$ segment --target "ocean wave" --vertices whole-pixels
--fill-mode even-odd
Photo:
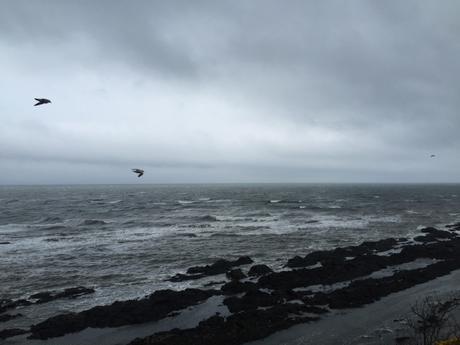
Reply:
[[[45,217],[39,220],[39,223],[60,223],[64,220],[62,218],[55,216],[47,216],[49,217]]]
[[[199,237],[194,233],[177,233],[176,235],[179,237],[185,237],[194,238]]]
[[[189,200],[177,200],[177,203],[181,205],[186,205],[195,203],[195,201]]]
[[[212,237],[237,237],[241,236],[240,234],[231,232],[216,232],[218,233],[213,233],[209,236]]]
[[[41,229],[46,230],[59,230],[66,229],[67,227],[63,225],[49,225],[51,226],[46,226],[41,228]]]
[[[259,230],[267,230],[272,228],[269,226],[263,225],[259,226],[253,225],[239,225],[235,227],[242,230],[250,231]]]
[[[198,220],[202,221],[215,222],[220,220],[217,217],[217,216],[210,215],[206,215],[204,216],[198,217]]]
[[[232,199],[210,199],[205,202],[207,203],[229,203],[233,201]]]
[[[334,215],[319,215],[314,216],[317,218],[303,223],[311,225],[308,227],[317,228],[328,228],[332,229],[341,228],[349,228],[362,229],[372,225],[376,223],[400,223],[402,218],[398,215],[392,216],[363,215],[357,215],[353,217],[341,217]]]
[[[210,228],[211,226],[211,224],[207,223],[209,224],[204,223],[206,224],[193,224],[181,225],[182,228],[194,228],[199,229]]]
[[[247,212],[249,213],[244,213],[244,216],[249,217],[272,217],[272,214],[267,212]]]
[[[410,214],[418,214],[420,213],[414,210],[406,210],[405,213]]]
[[[61,240],[58,238],[47,238],[42,241],[49,242],[57,242]]]
[[[78,225],[82,225],[87,226],[100,225],[104,225],[108,224],[108,223],[102,220],[94,219],[87,219],[85,220]]]

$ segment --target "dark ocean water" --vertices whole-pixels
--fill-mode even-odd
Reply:
[[[193,265],[210,263],[219,258],[235,258],[243,254],[280,269],[288,258],[315,250],[347,245],[394,236],[412,237],[423,226],[439,226],[460,220],[460,185],[281,185],[130,185],[26,187],[8,186],[0,187],[0,242],[11,242],[0,246],[0,298],[15,298],[26,297],[36,292],[62,289],[79,285],[97,288],[96,293],[79,299],[52,302],[34,308],[26,318],[33,320],[35,312],[43,317],[69,310],[81,310],[97,304],[104,304],[116,300],[142,296],[156,289],[169,287],[177,289],[192,285],[202,285],[200,281],[177,283],[165,282],[166,278]],[[18,318],[18,326],[27,321]]]

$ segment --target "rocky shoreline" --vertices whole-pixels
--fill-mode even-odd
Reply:
[[[421,235],[413,239],[395,238],[364,242],[360,245],[313,252],[302,257],[297,256],[288,260],[283,271],[274,271],[264,264],[256,264],[247,256],[232,261],[222,259],[210,265],[193,267],[170,278],[171,282],[194,280],[225,274],[228,280],[205,284],[217,287],[212,289],[159,290],[141,299],[115,302],[106,306],[99,306],[77,313],[70,313],[54,316],[27,329],[6,329],[0,332],[0,338],[4,339],[23,333],[28,333],[28,339],[49,339],[91,328],[117,327],[155,321],[172,316],[187,308],[201,303],[213,296],[221,296],[223,303],[228,309],[229,315],[215,315],[201,321],[196,327],[185,329],[171,329],[133,340],[130,344],[135,345],[171,344],[212,344],[237,345],[266,337],[276,332],[301,323],[314,322],[334,310],[362,307],[391,294],[448,274],[460,268],[460,224],[451,224],[443,230],[430,227],[421,230]],[[58,292],[48,292],[32,295],[29,299],[14,301],[0,300],[0,321],[2,316],[6,319],[16,316],[4,312],[33,303],[44,303],[57,298],[75,298],[82,294],[91,293],[91,289],[81,287]],[[422,266],[416,264],[421,260],[425,260]]]

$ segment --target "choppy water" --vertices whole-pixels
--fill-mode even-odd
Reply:
[[[40,315],[44,317],[60,311],[84,309],[92,305],[141,296],[156,289],[168,287],[180,288],[188,284],[201,284],[197,281],[180,285],[163,281],[168,277],[192,265],[209,263],[218,258],[235,258],[243,254],[275,267],[281,267],[288,258],[315,250],[358,243],[364,240],[377,239],[393,236],[412,236],[420,226],[440,225],[460,220],[460,185],[156,185],[108,186],[0,187],[0,242],[11,242],[0,246],[0,297],[17,298],[28,296],[36,292],[83,285],[97,288],[96,294],[70,301],[57,301],[40,306]],[[27,323],[18,318],[16,324]]]

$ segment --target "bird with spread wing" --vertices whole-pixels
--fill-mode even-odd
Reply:
[[[139,169],[135,168],[137,169],[132,169],[133,172],[139,175],[137,176],[140,177],[144,174],[144,170],[143,169]]]
[[[44,104],[50,103],[52,102],[48,99],[44,98],[33,98],[38,102],[33,106],[38,106]]]

